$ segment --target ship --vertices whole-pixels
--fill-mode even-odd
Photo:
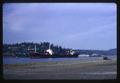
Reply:
[[[34,53],[33,51],[30,55],[31,58],[71,58],[78,57],[79,54],[72,50],[72,49],[68,51],[67,51],[64,53],[54,53],[52,49],[51,49],[49,44],[49,48],[43,52],[37,52],[36,50],[36,46],[35,44],[35,48]]]

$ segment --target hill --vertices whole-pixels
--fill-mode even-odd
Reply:
[[[94,53],[96,54],[105,55],[117,55],[117,49],[115,48],[116,49],[103,50],[84,50],[80,49],[82,50],[76,50],[81,54],[89,54],[90,55]]]

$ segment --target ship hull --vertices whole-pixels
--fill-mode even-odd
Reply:
[[[71,58],[78,57],[79,54],[68,55],[64,54],[60,55],[60,54],[46,55],[44,54],[31,54],[30,57],[33,58]]]

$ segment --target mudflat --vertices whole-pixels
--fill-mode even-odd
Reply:
[[[69,80],[74,79],[78,80],[97,79],[103,79],[101,80],[108,79],[116,79],[117,75],[117,65],[116,60],[104,60],[90,61],[86,61],[82,62],[78,60],[77,61],[75,60],[70,61],[68,60],[69,61],[55,62],[38,62],[22,64],[4,64],[3,67],[3,78],[6,79],[11,79],[28,80],[39,80],[43,79],[44,80],[49,79],[55,80],[59,79],[57,80],[63,79],[61,80],[67,79]]]

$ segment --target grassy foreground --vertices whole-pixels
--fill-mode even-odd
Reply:
[[[107,61],[101,60],[95,61],[83,62],[76,60],[78,61],[74,60],[73,60],[71,61],[54,62],[39,62],[35,63],[19,64],[4,64],[3,67],[3,75],[4,79],[19,79],[23,80],[28,79],[30,80],[35,79],[54,79],[52,80],[61,79],[81,79],[79,80],[84,79],[116,79],[117,69],[117,64],[115,60],[105,60]]]

